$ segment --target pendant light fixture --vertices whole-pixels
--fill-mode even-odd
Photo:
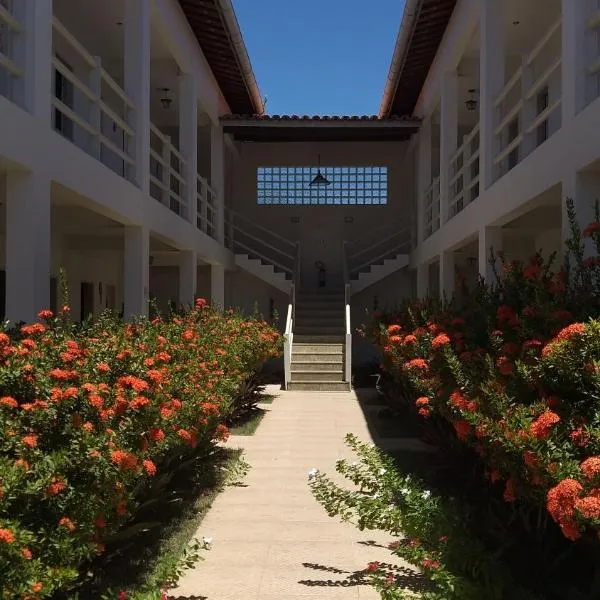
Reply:
[[[320,153],[318,156],[318,172],[309,185],[311,186],[328,186],[332,183],[321,173],[320,166]]]

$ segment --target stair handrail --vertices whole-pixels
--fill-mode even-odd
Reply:
[[[352,366],[352,343],[351,320],[351,312],[350,308],[351,296],[351,285],[347,251],[347,242],[342,242],[342,263],[344,286],[345,327],[345,381],[351,384]]]
[[[288,307],[284,338],[284,386],[287,391],[291,379],[291,366],[293,337],[293,324],[294,320],[293,317],[295,300],[295,287],[294,284],[291,285],[290,300]]]

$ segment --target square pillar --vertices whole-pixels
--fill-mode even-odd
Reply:
[[[576,214],[576,221],[582,232],[587,225],[595,220],[595,206],[596,200],[600,199],[600,176],[598,172],[588,171],[590,172],[571,172],[564,177],[562,183],[562,212],[561,235],[563,257],[566,249],[564,245],[571,236],[570,224],[567,213],[566,200],[569,198],[573,200]],[[587,257],[595,254],[595,248],[592,240],[584,237],[585,253]]]
[[[124,319],[129,320],[136,316],[148,316],[149,291],[149,262],[150,252],[149,231],[146,227],[138,226],[125,226],[124,231]]]
[[[135,132],[133,140],[134,171],[130,177],[145,193],[149,195],[150,158],[150,103],[151,85],[150,81],[151,33],[151,0],[125,0],[124,37],[124,91],[132,101],[134,105],[128,120]]]
[[[586,103],[586,47],[589,40],[590,34],[585,25],[587,0],[562,0],[562,61],[561,65],[562,89],[562,97],[561,106],[563,127],[573,119]]]
[[[481,0],[480,39],[480,194],[493,183],[495,170],[493,160],[498,147],[494,134],[496,110],[493,103],[504,87],[506,71],[506,54],[503,9],[503,3],[496,0]]]
[[[216,239],[221,243],[224,243],[224,211],[225,180],[224,151],[224,136],[222,126],[211,124],[211,187],[215,190],[217,198],[217,220],[216,227],[217,235]]]
[[[492,284],[496,282],[493,267],[490,263],[490,250],[493,249],[496,260],[495,265],[496,271],[501,275],[502,263],[499,256],[503,249],[503,232],[501,227],[484,227],[479,230],[479,245],[478,249],[479,263],[479,273],[480,277],[484,278],[488,285]]]
[[[179,77],[179,149],[186,162],[185,174],[186,188],[187,218],[195,227],[197,218],[197,190],[198,158],[198,96],[194,78],[189,74],[184,74]]]
[[[458,77],[456,71],[442,73],[441,96],[440,154],[440,227],[446,222],[448,217],[449,201],[450,159],[457,149],[458,131]]]
[[[188,250],[179,252],[179,305],[183,307],[194,307],[197,283],[197,254],[195,251]]]
[[[455,253],[452,251],[441,252],[439,256],[439,275],[440,279],[439,284],[441,298],[445,297],[450,300],[453,296],[455,291]]]
[[[6,176],[6,318],[14,324],[20,321],[30,322],[35,321],[40,310],[50,308],[51,248],[51,183],[49,178],[40,174],[9,171]]]
[[[431,175],[432,171],[431,164],[431,118],[430,116],[423,119],[418,140],[418,180],[416,188],[417,192],[417,244],[423,243],[425,237],[425,215],[424,210],[425,194],[431,182]]]
[[[24,30],[13,38],[14,42],[15,61],[23,71],[23,77],[16,78],[14,84],[14,100],[38,119],[44,127],[49,127],[51,123],[52,109],[52,68],[51,64],[52,54],[52,30],[53,4],[52,0],[18,0],[13,3],[16,18],[23,24]]]
[[[429,265],[425,264],[421,264],[416,268],[417,280],[417,299],[422,299],[426,298],[428,294],[429,280]]]
[[[225,270],[223,266],[219,265],[211,265],[211,305],[216,309],[224,309],[225,305]]]

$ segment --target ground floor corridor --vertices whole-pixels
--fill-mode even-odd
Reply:
[[[409,575],[387,548],[391,538],[378,532],[364,531],[330,517],[311,495],[307,482],[309,469],[316,468],[335,476],[335,460],[351,456],[343,441],[346,433],[353,432],[366,441],[372,439],[363,411],[355,393],[282,392],[269,385],[269,392],[277,395],[253,437],[232,437],[227,444],[245,449],[245,459],[251,466],[243,487],[230,487],[219,496],[198,530],[196,537],[213,537],[212,549],[205,554],[206,559],[186,574],[172,597],[202,600],[297,600],[315,598],[326,600],[375,599],[380,596],[363,580],[362,572],[370,561],[391,562]],[[413,441],[404,439],[397,442],[410,445]]]

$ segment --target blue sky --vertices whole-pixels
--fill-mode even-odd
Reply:
[[[261,92],[268,98],[266,112],[270,114],[377,114],[391,59],[404,5],[404,0],[294,0],[234,0],[236,13]]]

